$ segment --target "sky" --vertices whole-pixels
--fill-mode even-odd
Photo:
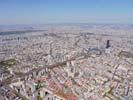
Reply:
[[[132,23],[133,25],[133,0],[0,0],[0,24],[36,24],[55,23],[127,23]]]

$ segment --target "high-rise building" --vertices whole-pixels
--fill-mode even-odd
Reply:
[[[106,47],[107,50],[110,46],[110,40],[107,40]]]

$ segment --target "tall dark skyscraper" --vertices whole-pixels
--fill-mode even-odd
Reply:
[[[107,40],[106,46],[107,50],[110,46],[110,40]]]

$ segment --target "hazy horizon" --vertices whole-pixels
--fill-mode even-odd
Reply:
[[[129,24],[133,24],[133,12],[132,14],[133,8],[133,1],[131,0],[20,0],[1,0],[0,3],[0,10],[1,14],[0,19],[0,25],[5,24],[5,25],[20,24],[40,24],[59,23],[108,23]]]

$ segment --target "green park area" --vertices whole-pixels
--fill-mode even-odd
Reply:
[[[14,59],[7,59],[9,60],[0,61],[0,67],[11,67],[16,64],[17,61]]]
[[[133,53],[125,51],[121,51],[118,55],[118,57],[122,57],[129,58],[133,59]]]

